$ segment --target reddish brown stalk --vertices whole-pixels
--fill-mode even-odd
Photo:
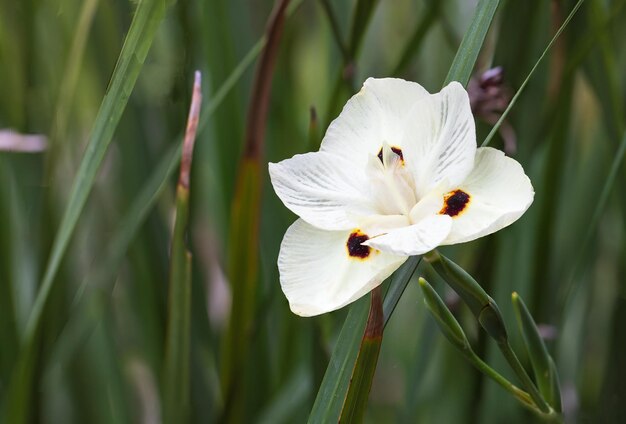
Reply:
[[[189,188],[190,172],[194,145],[196,137],[202,98],[201,89],[201,73],[197,70],[195,74],[193,90],[186,130],[183,146],[179,179],[179,185],[185,188]]]
[[[246,138],[244,152],[244,158],[260,158],[263,151],[264,138],[266,125],[266,120],[273,72],[285,19],[285,12],[290,0],[279,0],[278,4],[276,5],[268,22],[267,31],[267,42],[263,52],[254,78],[253,89],[248,111],[248,123],[246,131]]]
[[[369,314],[364,334],[364,339],[371,339],[382,338],[383,332],[383,316],[382,298],[381,287],[379,286],[371,291],[371,302]]]

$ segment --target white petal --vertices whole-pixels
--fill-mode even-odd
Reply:
[[[334,153],[364,167],[367,163],[369,156],[377,155],[385,141],[392,146],[399,146],[402,141],[403,130],[407,115],[415,103],[430,95],[425,89],[416,83],[394,78],[387,78],[379,79],[369,78],[364,84],[362,89],[347,102],[339,116],[331,123],[322,142],[320,150]]]
[[[336,310],[361,297],[377,286],[405,261],[406,257],[392,255],[371,249],[369,256],[364,259],[349,257],[346,244],[351,231],[327,231],[318,229],[299,219],[287,230],[281,246],[278,261],[281,286],[288,300],[292,311],[301,316],[312,316]]]
[[[269,172],[274,189],[279,197],[287,207],[307,222],[319,228],[330,230],[352,229],[356,227],[353,217],[377,213],[373,210],[373,202],[367,194],[368,184],[363,169],[356,168],[351,164],[340,157],[323,152],[316,152],[295,156],[276,164],[269,163]]]
[[[477,149],[475,168],[459,188],[470,195],[470,200],[465,210],[453,219],[452,229],[444,244],[454,244],[469,241],[495,232],[509,225],[518,219],[530,206],[534,197],[534,190],[521,165],[515,160],[505,156],[503,152],[489,147]]]
[[[438,93],[427,97],[413,107],[405,125],[406,129],[402,143],[406,165],[414,172],[417,195],[423,197],[441,182],[446,180],[453,186],[460,184],[470,172],[473,166],[476,149],[475,123],[471,111],[468,94],[459,82],[452,82]]]
[[[406,227],[395,229],[383,235],[367,240],[364,244],[391,254],[412,256],[425,253],[440,245],[449,233],[452,225],[452,218],[446,215],[431,215],[416,224]]]

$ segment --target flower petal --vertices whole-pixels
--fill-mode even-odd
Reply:
[[[452,82],[440,92],[427,97],[413,107],[405,124],[405,131],[402,143],[405,162],[414,174],[417,197],[422,197],[444,180],[453,186],[460,184],[466,177],[473,167],[476,148],[475,124],[471,111],[468,94],[459,82]]]
[[[377,286],[405,261],[406,257],[393,255],[370,249],[367,257],[351,257],[348,253],[347,243],[350,237],[351,231],[328,231],[317,229],[299,218],[287,231],[281,245],[278,261],[281,286],[289,302],[292,312],[301,316],[312,316],[336,310],[361,297]]]
[[[531,183],[520,164],[513,159],[505,156],[503,152],[493,148],[485,147],[477,150],[475,167],[464,183],[458,187],[470,196],[466,207],[463,211],[453,218],[453,225],[450,233],[443,244],[453,244],[470,241],[497,231],[509,225],[518,219],[529,207],[533,201],[534,191]]]
[[[371,238],[365,242],[363,244],[390,254],[403,255],[409,256],[423,254],[437,247],[446,237],[449,233],[452,225],[452,218],[446,215],[432,215],[409,227],[398,228],[378,237]]]
[[[406,117],[413,105],[430,95],[425,89],[416,83],[394,78],[388,78],[378,79],[370,78],[365,81],[362,89],[347,102],[339,116],[331,123],[323,139],[320,150],[329,152],[345,158],[362,167],[366,165],[370,156],[378,154],[384,142],[395,147],[401,143]]]
[[[324,152],[315,152],[301,155],[296,155],[292,158],[276,163],[269,163],[269,171],[272,183],[278,196],[288,208],[310,224],[322,229],[331,230],[345,230],[353,228],[357,225],[353,217],[374,214],[373,200],[367,195],[368,185],[363,169],[356,168],[348,162],[341,158]]]

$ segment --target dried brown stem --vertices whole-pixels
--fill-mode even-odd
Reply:
[[[188,118],[185,136],[183,144],[180,172],[179,180],[179,184],[186,188],[189,188],[190,171],[199,118],[202,98],[201,89],[201,73],[197,70],[195,74],[193,90],[190,108]]]

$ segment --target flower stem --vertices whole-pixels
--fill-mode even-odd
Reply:
[[[519,361],[512,349],[507,339],[497,344],[509,364],[523,384],[537,406],[543,414],[548,414],[551,412],[551,408],[539,393],[535,385]]]

